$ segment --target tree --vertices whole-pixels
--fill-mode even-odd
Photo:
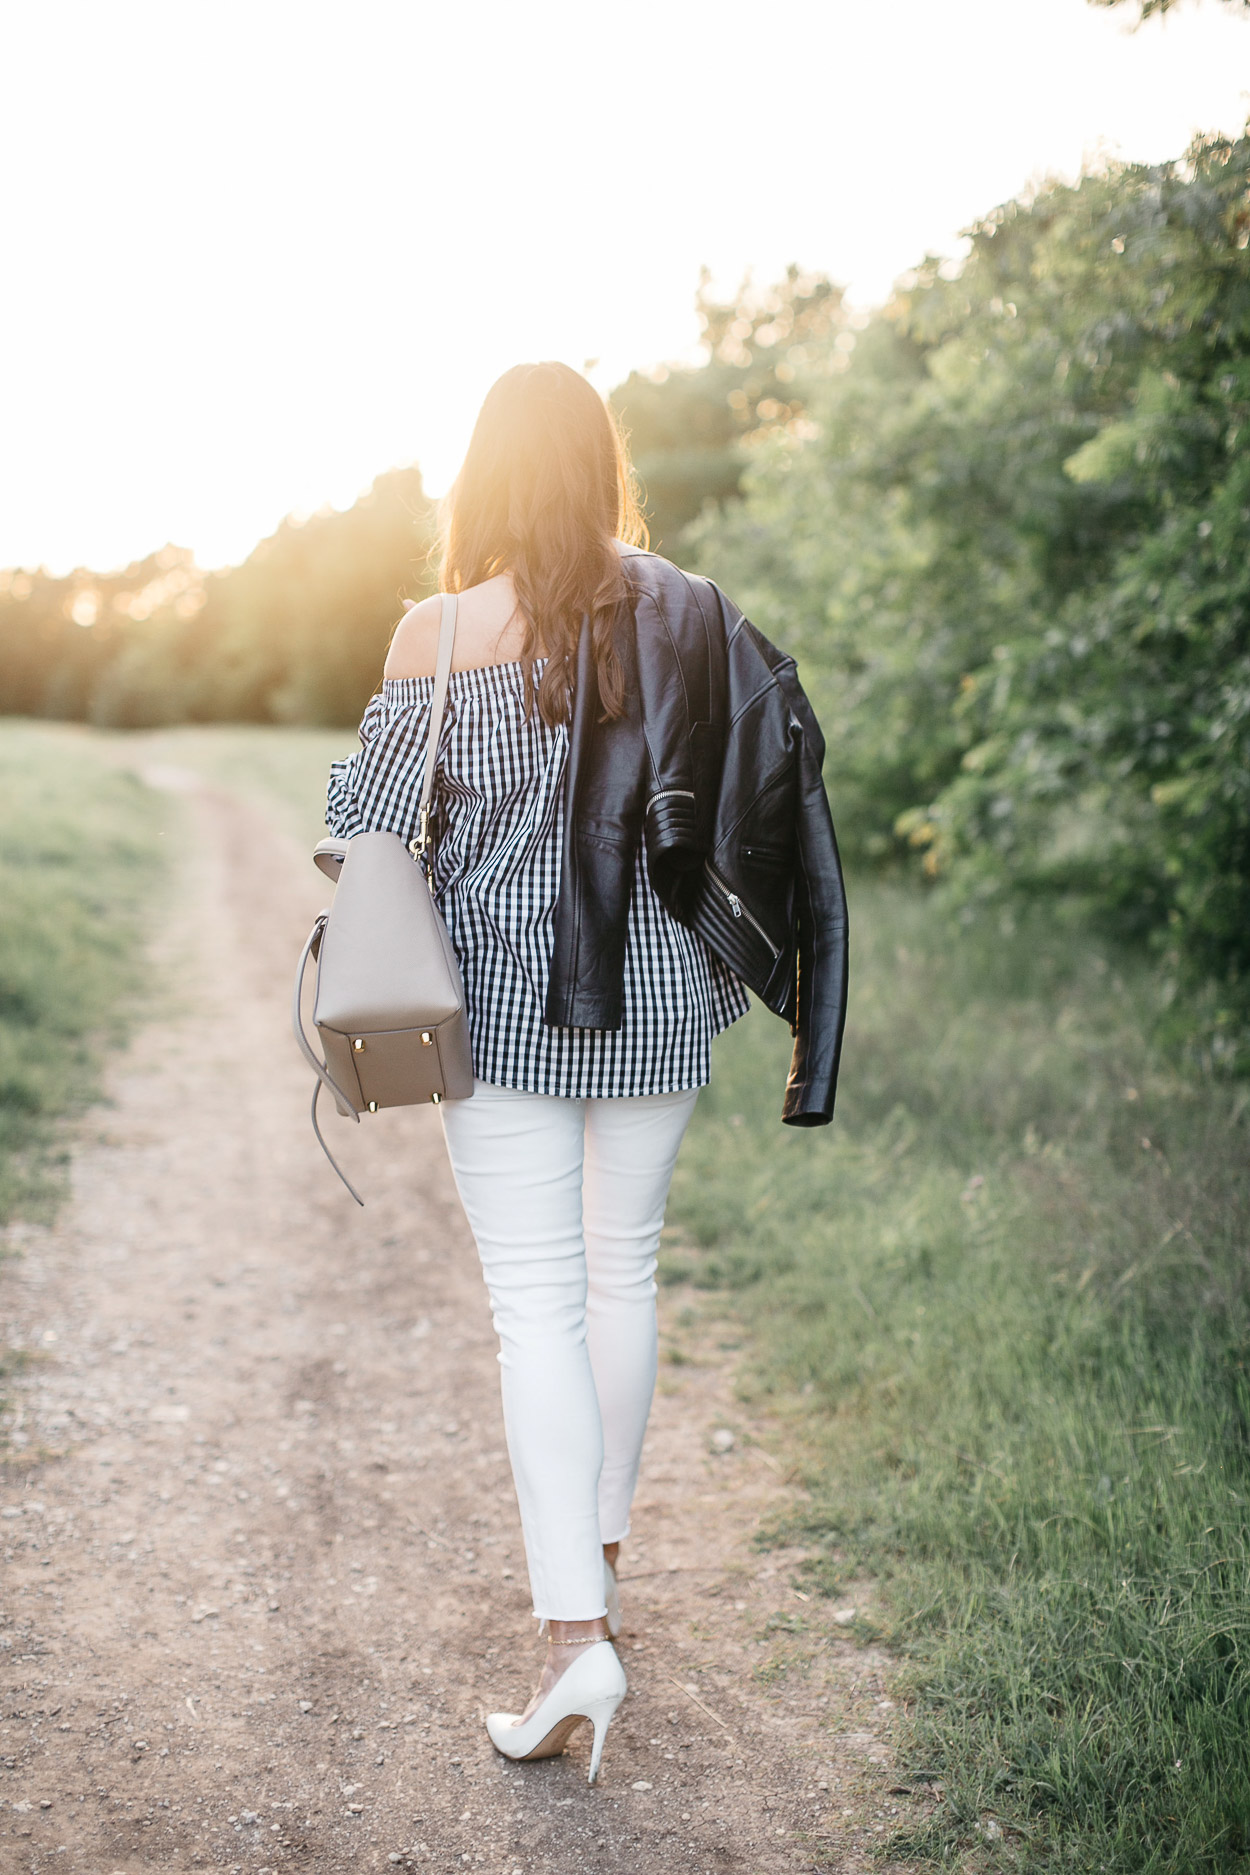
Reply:
[[[209,711],[216,718],[353,726],[380,679],[387,645],[405,598],[421,596],[435,584],[428,558],[434,535],[433,510],[417,468],[378,476],[369,491],[346,511],[327,510],[299,523],[288,519],[238,567],[209,583],[204,623],[214,638],[213,670],[202,672]]]
[[[168,618],[176,632],[204,606],[204,581],[187,550],[171,546],[113,573],[101,574],[82,568],[62,577],[20,569],[0,573],[0,712],[75,718],[87,716],[97,685],[131,639],[159,614]]]
[[[433,536],[433,512],[416,468],[385,474],[346,512],[327,510],[301,522],[288,519],[238,567],[204,576],[188,551],[171,546],[113,575],[80,570],[59,580],[41,571],[0,573],[0,712],[83,719],[120,728],[212,719],[354,725],[379,679],[387,644],[405,597],[419,597],[434,584],[428,558]]]
[[[649,372],[634,372],[610,397],[627,431],[645,499],[654,547],[676,553],[682,529],[708,505],[716,506],[738,494],[751,442],[764,432],[800,423],[813,378],[826,366],[831,339],[842,326],[841,291],[822,275],[806,274],[792,264],[782,281],[761,291],[746,280],[733,299],[724,303],[713,298],[705,269],[696,300],[707,360],[698,367],[661,366]]]
[[[1243,547],[1250,514],[1250,138],[1197,140],[1182,163],[1121,166],[1004,206],[971,230],[971,254],[958,272],[927,260],[862,336],[846,369],[811,410],[820,434],[808,445],[774,444],[747,478],[747,500],[698,532],[699,558],[803,658],[829,719],[830,781],[849,809],[849,843],[870,854],[902,836],[921,854],[929,875],[983,899],[1010,891],[1078,901],[1124,928],[1155,935],[1182,972],[1221,983],[1229,1034],[1250,1020],[1250,566]]]

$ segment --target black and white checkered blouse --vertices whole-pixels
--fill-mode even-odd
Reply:
[[[750,1007],[744,987],[700,938],[673,919],[651,888],[640,850],[628,920],[622,1027],[615,1031],[548,1027],[543,1018],[560,873],[567,728],[546,726],[535,708],[527,721],[521,664],[514,662],[452,672],[440,743],[435,815],[434,888],[463,972],[475,1072],[486,1083],[566,1097],[647,1095],[702,1086],[709,1079],[711,1039]],[[331,766],[326,821],[335,837],[388,829],[409,841],[415,833],[433,678],[387,679],[363,715],[360,752]]]

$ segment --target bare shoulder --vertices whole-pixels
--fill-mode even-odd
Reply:
[[[440,595],[434,594],[412,606],[398,623],[389,648],[384,667],[384,676],[389,679],[427,677],[435,671],[441,615]]]

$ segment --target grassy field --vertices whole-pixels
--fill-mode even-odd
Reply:
[[[837,1121],[827,1133],[782,1128],[777,1120],[790,1038],[762,1009],[725,1036],[679,1166],[669,1218],[683,1233],[667,1273],[721,1292],[752,1333],[751,1381],[785,1414],[814,1495],[798,1535],[816,1550],[811,1582],[829,1595],[860,1573],[877,1577],[907,1701],[901,1749],[911,1777],[940,1787],[935,1823],[888,1846],[898,1856],[1029,1869],[1190,1872],[1250,1868],[1250,1432],[1249,1090],[1182,1079],[1149,1043],[1161,1009],[1141,967],[1044,923],[1008,932],[953,926],[916,894],[874,885],[853,895],[853,1002]]]
[[[141,972],[140,934],[163,869],[162,833],[171,816],[168,802],[110,759],[108,745],[79,730],[0,720],[0,793],[5,809],[0,826],[0,1222],[18,1214],[47,1216],[62,1188],[66,1154],[55,1123],[96,1098],[102,1048],[120,1038]]]

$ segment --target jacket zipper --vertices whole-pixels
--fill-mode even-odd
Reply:
[[[752,927],[768,947],[775,961],[781,955],[780,947],[775,944],[760,923],[742,903],[740,898],[714,868],[709,861],[705,861],[705,869],[727,900],[732,916],[736,919],[745,919]]]
[[[659,791],[650,797],[647,803],[645,813],[648,814],[657,802],[670,798],[678,798],[695,799],[694,791],[678,788],[670,788]]]

